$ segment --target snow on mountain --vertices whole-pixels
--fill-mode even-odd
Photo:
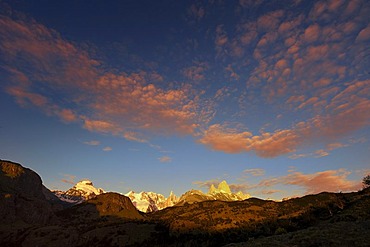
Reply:
[[[232,193],[229,186],[225,180],[219,184],[217,188],[212,184],[210,188],[208,193],[206,194],[201,191],[197,190],[191,190],[183,194],[178,201],[177,205],[183,205],[187,203],[191,204],[197,202],[205,201],[210,200],[233,201],[237,201],[244,200],[250,198],[250,194],[244,194],[244,193],[240,191],[236,193]]]
[[[91,199],[97,196],[106,192],[103,189],[99,188],[95,188],[93,184],[90,180],[82,180],[68,190],[64,192],[65,191],[52,191],[60,200],[73,204],[77,204],[89,199]]]
[[[233,193],[226,181],[223,181],[217,185],[217,189],[212,183],[208,193],[204,193],[199,190],[191,190],[185,193],[179,198],[171,191],[169,196],[167,199],[164,195],[153,192],[143,192],[138,193],[131,191],[125,194],[125,196],[129,197],[133,204],[140,211],[145,212],[154,212],[169,207],[177,205],[178,206],[188,203],[192,204],[192,203],[210,200],[231,201],[235,201],[244,200],[250,197],[250,195],[241,192]],[[67,191],[52,191],[59,199],[71,204],[77,204],[106,192],[102,189],[94,187],[92,182],[89,180],[82,180]]]
[[[175,205],[177,202],[177,197],[171,192],[170,196],[166,199],[162,194],[158,194],[153,192],[144,192],[136,193],[133,191],[131,191],[126,194],[125,195],[130,198],[132,202],[138,210],[142,211],[143,212],[152,212],[156,211]]]

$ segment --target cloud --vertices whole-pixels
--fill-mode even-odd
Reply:
[[[262,180],[256,184],[247,186],[247,190],[255,190],[258,192],[265,194],[272,194],[270,193],[262,193],[265,192],[271,191],[274,193],[279,191],[273,187],[280,185],[297,186],[304,189],[304,194],[314,194],[319,193],[324,191],[331,192],[337,192],[341,191],[346,192],[356,191],[361,189],[361,181],[349,180],[347,177],[353,173],[345,169],[338,169],[336,170],[329,170],[321,171],[313,173],[306,174],[293,170],[288,171],[288,175],[280,176]]]
[[[73,111],[69,109],[62,109],[58,114],[61,119],[65,122],[70,123],[68,122],[73,122],[77,120],[77,117]]]
[[[357,40],[359,41],[363,41],[370,40],[370,23],[368,26],[360,31],[356,39]]]
[[[112,148],[108,146],[107,146],[103,148],[103,151],[107,152],[112,151]]]
[[[163,163],[168,163],[172,161],[172,158],[168,156],[163,156],[157,159],[159,160],[159,161]]]
[[[143,143],[147,143],[149,141],[145,139],[139,137],[140,134],[136,132],[130,131],[126,131],[123,135],[123,136],[126,140],[139,142]]]
[[[326,149],[330,151],[340,148],[347,147],[348,145],[349,144],[345,144],[338,142],[334,142],[336,143],[331,143],[327,144],[326,148],[328,148]]]
[[[304,33],[304,38],[306,42],[313,42],[317,41],[320,36],[320,28],[318,24],[313,24],[306,29]]]
[[[328,156],[329,154],[328,152],[322,149],[318,150],[317,149],[314,153],[316,158],[325,157],[323,156]]]
[[[261,176],[263,176],[265,174],[265,170],[260,168],[253,168],[251,169],[247,169],[243,171],[243,174],[249,174],[256,177]]]
[[[357,190],[361,188],[360,182],[356,181],[348,180],[348,176],[352,173],[344,169],[337,170],[329,170],[315,173],[311,174],[304,174],[300,172],[294,172],[285,176],[280,178],[278,182],[289,185],[296,185],[304,188],[307,194],[312,194],[319,193],[323,191],[334,192],[345,191],[345,192]]]
[[[204,72],[208,69],[208,67],[207,63],[197,63],[196,65],[183,69],[183,72],[184,76],[191,80],[198,81],[204,80],[205,78]]]
[[[318,115],[304,122],[300,122],[296,124],[289,129],[277,130],[274,132],[263,132],[259,135],[254,135],[250,132],[234,128],[230,128],[225,125],[217,124],[212,125],[204,131],[202,137],[197,141],[203,144],[214,150],[221,151],[228,153],[238,153],[254,151],[258,156],[268,158],[274,157],[293,152],[304,145],[309,145],[314,142],[317,143],[323,143],[336,140],[364,127],[368,126],[370,122],[370,114],[363,114],[370,111],[370,100],[365,98],[358,98],[354,96],[350,106],[341,108],[335,107],[339,104],[335,102],[333,105],[328,104],[328,108],[334,108],[332,112],[325,115]],[[344,102],[345,96],[357,91],[359,95],[363,94],[360,89],[367,91],[370,84],[370,80],[366,85],[363,83],[356,83],[360,88],[352,87],[355,85],[350,85],[337,95],[332,101]]]
[[[58,117],[65,123],[75,122],[89,131],[115,135],[133,141],[150,144],[151,135],[193,135],[201,143],[214,150],[230,153],[255,152],[258,156],[268,158],[295,152],[301,147],[318,143],[324,145],[337,142],[340,138],[369,125],[369,103],[370,84],[366,59],[369,50],[361,43],[368,40],[369,33],[368,14],[370,5],[360,1],[316,1],[309,13],[310,19],[305,18],[306,13],[295,13],[296,8],[285,7],[271,12],[267,11],[255,19],[242,19],[235,26],[217,25],[210,42],[217,48],[215,56],[224,55],[219,67],[213,66],[212,59],[179,70],[182,75],[193,81],[207,81],[210,68],[221,68],[219,74],[227,72],[237,85],[223,86],[213,91],[186,83],[168,81],[156,70],[136,70],[132,72],[108,69],[106,65],[76,43],[66,40],[58,32],[25,17],[13,18],[0,16],[0,56],[6,76],[5,91],[14,97],[17,103],[23,107],[35,107],[41,109],[45,114]],[[223,106],[220,102],[230,96],[232,92],[240,93],[237,111],[232,117],[244,115],[251,119],[262,112],[249,106],[278,107],[298,114],[295,122],[285,124],[268,131],[236,127],[230,128],[221,119],[223,111],[214,108]],[[189,7],[190,14],[199,21],[206,17],[205,7],[195,4]],[[255,7],[268,3],[243,0],[238,8]],[[238,83],[245,81],[245,88]],[[297,1],[294,5],[304,4]]]
[[[213,180],[201,181],[196,181],[192,183],[196,185],[197,185],[202,188],[206,188],[208,189],[213,185],[217,185],[222,181],[219,179],[211,179]]]
[[[216,37],[215,41],[216,47],[220,47],[225,45],[228,41],[228,38],[223,26],[224,25],[219,25],[218,27],[217,25],[216,32]]]
[[[262,194],[269,195],[276,193],[281,192],[281,190],[263,190],[259,192]]]
[[[104,70],[100,68],[101,62],[95,59],[86,51],[74,44],[62,38],[56,31],[49,29],[33,20],[13,19],[2,16],[0,20],[0,53],[5,64],[4,68],[10,81],[5,87],[8,93],[14,97],[19,105],[37,107],[49,115],[58,116],[63,122],[78,122],[87,130],[95,132],[107,133],[124,137],[130,140],[148,143],[146,138],[131,134],[139,132],[143,135],[157,134],[194,134],[198,127],[207,123],[212,115],[212,109],[207,109],[207,105],[200,102],[202,93],[194,89],[188,84],[176,85],[176,88],[163,88],[150,83],[154,76],[162,78],[157,72],[151,72],[141,71],[129,74],[122,72]],[[194,79],[202,79],[201,71],[189,72]],[[73,108],[65,107],[73,104]],[[205,68],[201,63],[200,67]]]
[[[90,140],[92,141],[88,141],[84,142],[84,144],[89,145],[95,146],[100,145],[100,142],[96,140]]]
[[[74,185],[75,183],[76,176],[68,174],[63,174],[63,177],[66,177],[60,180],[65,183]]]
[[[192,4],[188,10],[188,14],[190,17],[191,18],[196,20],[197,21],[201,20],[204,16],[205,14],[205,10],[203,6],[197,6],[196,4]]]
[[[309,155],[307,154],[293,154],[287,157],[290,159],[296,159],[306,157]]]
[[[222,151],[228,153],[237,153],[254,151],[258,156],[262,157],[269,158],[288,153],[293,152],[300,143],[301,141],[298,135],[292,130],[278,130],[273,133],[265,132],[258,136],[253,136],[251,132],[246,131],[240,132],[234,128],[228,128],[218,124],[210,126],[204,133],[204,135],[198,141],[203,144],[214,150]]]

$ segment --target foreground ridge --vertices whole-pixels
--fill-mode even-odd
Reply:
[[[211,200],[168,207],[160,211],[145,213],[138,211],[128,197],[117,193],[104,193],[68,208],[43,185],[40,176],[32,170],[13,162],[0,160],[0,246],[224,246],[333,246],[367,246],[370,241],[370,188],[350,193],[329,193],[325,192],[279,202],[251,198],[241,201],[231,201]],[[229,194],[225,182],[221,186],[210,188],[212,194]],[[189,194],[199,197],[199,191],[191,190]]]

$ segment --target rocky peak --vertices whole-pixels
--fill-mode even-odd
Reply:
[[[231,194],[231,190],[230,190],[229,186],[225,180],[223,180],[218,186],[218,190],[221,192],[229,194]]]
[[[8,161],[0,160],[0,224],[5,223],[14,222],[18,220],[21,220],[27,223],[46,223],[54,218],[53,205],[44,194],[50,193],[50,191],[43,186],[40,176],[35,172],[16,163]]]
[[[106,192],[103,189],[94,187],[92,181],[88,180],[82,180],[75,184],[73,187],[66,191],[52,191],[59,199],[67,203],[72,204],[77,204],[87,200],[95,197]]]
[[[216,193],[216,189],[214,185],[212,184],[210,188],[208,193],[211,194]]]

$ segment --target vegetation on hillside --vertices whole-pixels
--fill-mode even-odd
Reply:
[[[67,209],[52,207],[48,204],[47,198],[42,196],[41,181],[33,172],[15,172],[25,177],[20,180],[16,176],[11,178],[4,171],[0,175],[2,186],[0,202],[0,246],[140,246],[287,246],[367,246],[370,241],[370,186],[358,192],[346,193],[323,193],[296,198],[281,202],[252,198],[242,201],[227,202],[221,201],[206,201],[167,208],[163,210],[146,214],[138,212],[128,197],[115,193],[108,193],[100,195],[93,199]],[[4,167],[19,171],[19,164],[7,163]],[[32,189],[34,193],[23,193],[27,189]],[[362,180],[367,186],[368,175]],[[45,216],[40,220],[41,215]]]

